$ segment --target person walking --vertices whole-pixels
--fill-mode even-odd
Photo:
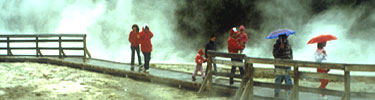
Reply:
[[[203,57],[205,53],[204,53],[202,49],[201,48],[198,52],[198,53],[195,58],[196,66],[195,70],[192,76],[192,80],[195,81],[196,80],[195,76],[196,76],[198,71],[202,72],[201,73],[201,76],[203,80],[205,78],[205,74],[203,72],[202,64],[208,60]]]
[[[128,39],[131,44],[131,63],[130,63],[133,68],[134,65],[135,55],[135,51],[137,53],[138,63],[139,66],[142,66],[142,62],[141,60],[139,47],[140,43],[140,39],[138,38],[139,36],[139,28],[137,24],[133,24],[135,25],[132,25],[132,30],[129,34],[129,38]]]
[[[273,55],[275,59],[288,59],[292,60],[293,59],[293,55],[292,48],[287,39],[288,36],[286,35],[280,35],[276,41],[276,42],[273,47]],[[275,84],[280,85],[281,85],[284,80],[287,86],[288,85],[292,86],[293,84],[291,77],[288,73],[290,70],[291,72],[291,67],[279,66],[275,66]],[[279,96],[280,89],[279,88],[275,88],[274,93],[275,91],[275,97],[278,98]],[[288,90],[288,94],[290,94],[290,90]]]
[[[153,36],[153,32],[151,32],[149,27],[146,23],[142,28],[142,32],[140,32],[140,38],[141,50],[144,56],[145,61],[144,68],[145,68],[144,72],[148,73],[149,65],[151,58],[152,44],[151,40],[154,35]]]
[[[315,60],[318,62],[323,62],[321,61],[326,60],[327,54],[325,50],[324,49],[325,45],[326,47],[326,42],[321,42],[323,43],[318,43],[317,45],[317,49],[315,53]],[[319,88],[325,89],[328,84],[329,80],[325,79],[319,79],[321,84],[320,84]],[[317,68],[317,72],[319,73],[323,73],[327,74],[329,71],[329,69],[323,68]],[[322,94],[322,98],[325,100],[329,100],[328,99],[325,94]]]

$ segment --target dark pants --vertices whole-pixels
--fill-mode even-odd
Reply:
[[[213,67],[215,72],[217,72],[217,67],[216,63],[213,63]],[[208,66],[207,64],[205,73],[207,76],[208,72]]]
[[[238,67],[240,70],[240,75],[243,76],[244,75],[244,71],[243,67],[233,66],[232,66],[231,70],[231,74],[234,76],[236,71],[236,67]],[[232,57],[231,61],[237,61],[242,62],[242,59],[233,59]],[[234,84],[233,77],[230,77],[230,84],[233,84],[233,82]]]
[[[140,53],[139,47],[131,46],[131,65],[134,65],[135,54],[135,50],[137,52],[138,62],[139,65],[143,65],[142,64]]]
[[[149,69],[149,64],[151,57],[151,52],[142,52],[144,56],[145,62],[144,67],[146,70]]]

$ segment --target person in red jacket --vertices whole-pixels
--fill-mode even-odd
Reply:
[[[145,61],[144,68],[146,69],[143,71],[147,73],[149,68],[149,64],[151,57],[152,46],[151,39],[153,36],[153,34],[150,30],[149,26],[146,23],[142,28],[142,32],[140,32],[140,37],[139,37],[141,41],[140,42],[141,46],[141,50],[144,56]]]
[[[141,60],[139,47],[140,41],[138,37],[139,37],[139,28],[137,24],[133,24],[135,25],[132,25],[132,30],[129,34],[129,38],[128,39],[131,44],[131,66],[134,66],[135,52],[136,50],[137,54],[138,60],[139,63],[138,63],[140,67],[142,65],[142,61]]]
[[[238,39],[237,39],[240,45],[244,47],[244,48],[240,50],[241,52],[242,53],[248,40],[248,36],[246,32],[245,33],[245,28],[242,24],[240,27],[240,30],[238,34]]]
[[[227,43],[228,41],[228,49],[229,53],[240,53],[238,52],[244,48],[244,47],[240,45],[238,41],[237,42],[238,35],[234,30],[233,28],[230,33],[230,38],[229,36]],[[234,75],[236,71],[236,67],[238,66],[232,66],[231,70],[231,74]],[[241,76],[245,75],[244,74],[244,69],[241,67],[239,67]],[[237,61],[242,62],[242,59],[236,59],[232,58],[231,61]],[[234,82],[233,81],[233,77],[230,77],[230,84],[231,86]]]
[[[195,70],[192,76],[192,80],[195,81],[196,80],[195,76],[196,76],[199,69],[200,72],[203,80],[205,76],[205,75],[203,71],[202,64],[208,60],[203,57],[204,55],[204,53],[202,49],[201,48],[198,52],[198,53],[195,58],[196,66]]]

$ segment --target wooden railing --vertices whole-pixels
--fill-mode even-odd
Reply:
[[[61,58],[66,57],[83,57],[84,61],[85,60],[87,55],[90,59],[92,57],[91,56],[87,49],[86,42],[86,34],[20,34],[18,35],[0,35],[0,43],[6,43],[6,47],[0,47],[0,50],[6,50],[8,54],[4,55],[0,55],[1,56],[27,56],[46,57],[57,57]],[[35,50],[36,54],[14,54],[13,55],[12,50]],[[80,47],[64,47],[63,48],[62,43],[81,43],[84,44]],[[59,53],[56,55],[45,55],[40,51],[42,50],[58,50]],[[83,55],[67,55],[64,51],[64,50],[83,51]],[[58,43],[58,45],[54,47],[41,47],[40,44],[42,43]],[[12,47],[12,43],[24,43],[25,45],[26,46],[18,47]],[[35,43],[35,46],[30,46],[30,42],[31,43]],[[67,39],[64,38],[69,38]]]
[[[246,57],[246,55],[240,54],[223,53],[219,52],[207,51],[208,59],[208,73],[199,90],[197,94],[201,94],[205,90],[209,91],[212,86],[212,75],[231,77],[235,77],[236,76],[242,78],[241,84],[236,93],[234,97],[235,100],[254,100],[255,97],[259,98],[263,98],[274,99],[273,97],[263,97],[254,95],[254,86],[270,88],[292,89],[292,93],[289,99],[292,100],[299,100],[299,92],[307,92],[320,94],[324,94],[336,96],[341,96],[343,100],[350,100],[351,97],[364,98],[375,98],[375,93],[357,92],[351,92],[350,87],[351,76],[350,75],[350,71],[358,71],[375,72],[375,65],[357,64],[351,64],[329,63],[323,63],[304,61],[292,60],[274,59],[260,58]],[[259,64],[269,64],[281,66],[293,66],[292,74],[294,82],[294,86],[283,85],[279,85],[271,83],[259,82],[254,81],[254,72],[258,69],[253,66],[254,63]],[[299,80],[307,78],[312,78],[334,80],[340,80],[344,82],[345,91],[341,91],[326,89],[317,88],[303,87],[299,85]],[[212,65],[213,63],[237,66],[244,67],[245,71],[245,75],[242,77],[237,75],[219,74],[215,74],[212,70]],[[339,75],[320,73],[302,72],[298,69],[303,67],[308,68],[324,68],[340,70],[344,70],[344,75]],[[245,59],[245,62],[237,62],[214,59],[214,57],[235,58]]]

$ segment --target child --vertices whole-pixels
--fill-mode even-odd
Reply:
[[[317,45],[317,49],[315,53],[315,60],[318,62],[323,62],[321,61],[326,60],[326,55],[327,57],[326,50],[325,52],[324,48],[326,44],[326,42],[321,42],[323,43],[318,43]],[[319,87],[320,88],[321,88],[325,89],[328,84],[329,80],[325,79],[319,79],[321,83]],[[328,73],[329,71],[329,69],[321,68],[317,68],[317,72],[320,73]],[[328,99],[325,95],[326,94],[322,94],[322,98],[325,100],[329,100]]]
[[[199,70],[202,76],[202,79],[204,79],[205,75],[203,72],[202,63],[206,62],[207,61],[204,57],[203,59],[204,53],[202,49],[201,48],[198,52],[198,53],[195,58],[195,60],[196,64],[197,64],[194,72],[192,76],[192,80],[195,81],[196,80],[195,76],[197,75],[198,70]]]
[[[245,47],[247,41],[248,41],[248,36],[246,32],[245,33],[245,28],[242,24],[240,27],[240,31],[238,33],[238,39],[237,40],[242,47],[243,45],[244,48],[240,50],[240,53],[242,53]]]

